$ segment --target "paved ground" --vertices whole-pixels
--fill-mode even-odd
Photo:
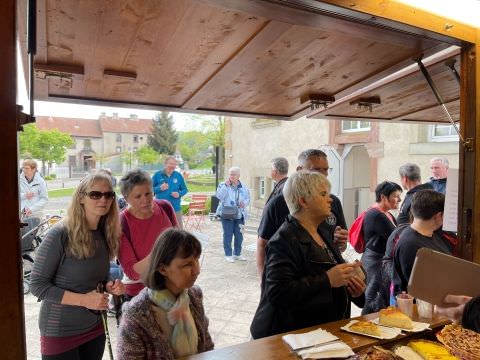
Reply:
[[[217,221],[210,221],[206,219],[200,230],[209,237],[209,242],[204,251],[202,270],[197,283],[204,291],[204,303],[210,322],[209,330],[214,340],[216,349],[244,342],[250,339],[249,327],[258,303],[260,295],[260,282],[256,272],[254,252],[243,251],[248,260],[244,262],[227,263],[224,258],[223,252],[221,223]],[[28,360],[40,360],[38,321],[39,302],[30,294],[25,296],[25,313]],[[49,200],[49,212],[57,213],[59,209],[65,208],[68,198]],[[116,326],[114,318],[109,318],[109,328],[114,349],[115,344]],[[244,248],[256,242],[256,235],[246,234],[244,241]],[[249,225],[257,226],[258,222],[255,218],[249,221]],[[352,315],[359,314],[358,309],[354,309]],[[107,349],[103,359],[108,360]]]

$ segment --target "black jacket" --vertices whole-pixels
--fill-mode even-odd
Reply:
[[[350,317],[350,297],[345,287],[332,288],[326,272],[336,264],[329,262],[323,262],[316,260],[315,250],[316,244],[309,234],[294,217],[288,216],[286,220],[268,243],[266,249],[266,260],[262,280],[261,299],[250,328],[252,335],[255,339]],[[343,259],[333,243],[331,233],[327,230],[319,227],[318,231],[333,255],[336,263],[344,263]],[[354,300],[357,305],[362,307],[364,303],[364,295]]]

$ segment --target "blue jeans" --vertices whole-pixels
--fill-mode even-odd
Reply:
[[[227,220],[223,219],[221,220],[223,229],[223,241],[225,256],[232,256],[232,241],[232,237],[234,237],[234,253],[233,255],[238,256],[241,254],[241,248],[243,240],[243,235],[240,230],[240,224],[244,224],[243,216],[241,219]]]

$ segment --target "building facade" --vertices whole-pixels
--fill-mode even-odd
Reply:
[[[405,162],[413,162],[420,166],[424,183],[431,175],[429,164],[431,158],[439,156],[448,158],[451,168],[457,168],[459,161],[459,149],[458,136],[451,125],[438,125],[387,123],[380,123],[364,121],[330,121],[304,118],[291,122],[263,119],[229,118],[226,123],[225,156],[227,169],[231,166],[239,166],[241,170],[241,178],[251,188],[252,206],[257,209],[261,209],[273,187],[273,182],[270,176],[270,159],[279,156],[287,157],[290,165],[290,173],[296,170],[297,156],[302,150],[310,148],[321,148],[327,153],[331,170],[328,178],[332,184],[332,192],[339,196],[343,203],[347,223],[351,223],[358,214],[374,202],[374,190],[377,184],[385,180],[395,181],[400,184],[398,169]]]

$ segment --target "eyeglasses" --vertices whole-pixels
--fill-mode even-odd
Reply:
[[[91,199],[94,200],[98,200],[102,198],[103,197],[108,200],[109,199],[111,199],[115,197],[115,192],[113,191],[105,192],[95,191],[91,191],[83,194],[87,196]]]

